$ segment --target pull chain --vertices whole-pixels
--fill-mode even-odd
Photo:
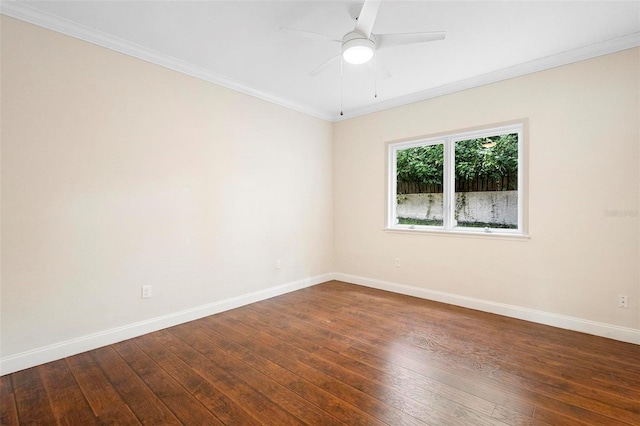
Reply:
[[[374,59],[374,98],[377,98],[378,96],[377,91],[377,87],[378,71],[377,73],[378,65],[377,54],[376,52]]]
[[[344,69],[343,71],[344,64],[344,60],[341,56],[340,69],[340,115],[342,116],[344,115],[343,110],[343,81]]]

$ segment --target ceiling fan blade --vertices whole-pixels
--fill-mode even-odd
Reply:
[[[336,61],[343,55],[339,54],[335,56],[334,56],[326,61],[316,68],[309,73],[309,76],[315,76],[322,72],[328,68],[336,62]]]
[[[342,41],[331,36],[319,33],[289,28],[281,27],[279,30],[296,36],[326,41],[337,42],[341,43]]]
[[[376,45],[378,49],[383,49],[389,47],[420,43],[439,40],[443,40],[447,33],[443,31],[437,31],[435,32],[405,33],[391,34],[385,34],[375,35]]]
[[[377,15],[381,0],[365,0],[359,15],[357,19],[355,30],[368,38],[370,37]]]

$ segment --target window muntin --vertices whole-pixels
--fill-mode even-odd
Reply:
[[[477,131],[451,134],[441,137],[389,144],[389,194],[387,227],[391,229],[510,234],[523,234],[523,124],[518,124]]]

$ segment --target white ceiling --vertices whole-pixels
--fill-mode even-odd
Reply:
[[[329,120],[337,120],[440,95],[640,45],[640,1],[492,1],[382,1],[373,33],[447,31],[446,40],[384,50],[378,53],[377,100],[374,96],[375,72],[370,65],[344,65],[343,98],[344,117],[340,117],[340,63],[313,77],[308,73],[340,51],[340,44],[292,35],[279,29],[285,27],[327,34],[339,38],[354,28],[355,23],[349,15],[349,7],[359,1],[88,1],[3,1],[2,13],[102,45]]]

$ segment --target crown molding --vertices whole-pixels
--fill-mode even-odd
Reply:
[[[397,107],[430,99],[481,86],[518,77],[605,55],[633,48],[640,47],[640,31],[629,35],[576,49],[505,68],[478,76],[404,96],[382,101],[373,105],[346,111],[344,116],[334,115],[333,122],[340,121]]]
[[[343,116],[306,105],[259,90],[234,79],[214,73],[202,68],[99,31],[36,9],[15,0],[0,0],[0,13],[21,20],[131,56],[264,100],[326,121],[337,122],[462,91],[473,88],[585,60],[632,48],[640,47],[640,32],[520,64],[434,88],[387,100],[371,105],[346,111]]]
[[[225,76],[217,74],[202,68],[122,39],[77,23],[36,9],[18,1],[10,1],[2,0],[0,4],[0,13],[44,28],[48,29],[94,44],[158,65],[255,97],[326,121],[333,121],[333,114],[266,92],[251,87],[241,82]]]

